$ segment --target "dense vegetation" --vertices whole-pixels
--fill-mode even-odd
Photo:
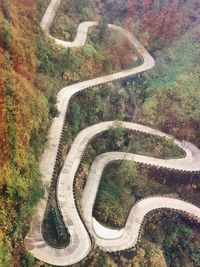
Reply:
[[[141,175],[134,162],[123,161],[119,163],[117,162],[111,164],[106,167],[102,176],[100,185],[93,212],[96,219],[102,223],[112,227],[123,227],[126,221],[130,210],[135,203],[141,199],[150,196],[154,196],[158,194],[165,195],[170,194],[174,191],[173,188],[166,185],[161,184],[158,182],[151,179],[147,176]],[[175,198],[178,195],[174,194]]]
[[[199,241],[200,239],[199,227],[198,227],[192,222],[182,216],[179,216],[170,212],[169,213],[161,216],[158,216],[145,225],[143,236],[144,240],[146,240],[157,245],[158,247],[163,248],[168,265],[173,267],[180,266],[187,266],[196,267],[200,266],[200,257],[199,253],[200,245]]]
[[[37,28],[34,24],[36,8],[32,0],[21,8],[23,4],[18,1],[12,1],[12,4],[6,0],[1,2],[0,9],[0,58],[1,63],[0,74],[1,108],[2,112],[0,112],[1,136],[0,181],[0,223],[1,227],[0,236],[0,266],[13,266],[12,262],[19,261],[19,253],[24,234],[24,226],[33,212],[33,208],[43,194],[43,190],[41,185],[38,164],[38,155],[30,145],[33,136],[41,133],[38,139],[37,146],[44,142],[43,133],[47,127],[48,119],[48,108],[47,101],[42,92],[35,83],[37,68],[37,64],[35,36]]]
[[[180,138],[191,141],[199,146],[200,139],[199,132],[199,117],[200,111],[198,103],[200,99],[200,94],[198,89],[199,79],[199,50],[200,46],[196,30],[192,33],[187,33],[179,39],[179,44],[174,43],[174,48],[167,48],[163,50],[163,55],[155,54],[158,63],[154,70],[151,71],[140,80],[135,88],[136,92],[142,92],[141,98],[141,108],[140,121],[155,126]],[[160,117],[156,115],[160,113]]]

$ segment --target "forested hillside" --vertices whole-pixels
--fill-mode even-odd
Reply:
[[[63,50],[56,47],[53,41],[49,41],[42,33],[39,24],[41,18],[49,2],[41,0],[1,0],[0,6],[0,165],[0,266],[4,267],[17,266],[47,266],[40,263],[36,263],[32,256],[28,255],[25,251],[23,243],[36,204],[43,195],[43,190],[39,168],[39,158],[45,145],[47,132],[53,117],[58,114],[55,105],[57,92],[64,85],[108,73],[131,66],[137,66],[140,62],[126,41],[114,34],[109,34],[105,29],[107,22],[118,24],[135,33],[155,58],[156,67],[147,73],[126,80],[118,84],[117,100],[112,93],[108,97],[109,86],[102,94],[98,93],[95,104],[104,101],[104,108],[100,112],[103,118],[116,119],[116,111],[114,105],[119,102],[120,108],[120,118],[127,117],[123,113],[129,112],[128,118],[158,128],[179,138],[188,140],[200,146],[200,70],[199,66],[200,58],[200,4],[198,0],[98,0],[71,0],[62,1],[60,9],[52,26],[51,31],[54,35],[70,40],[74,38],[77,26],[80,21],[98,19],[102,22],[99,28],[91,31],[91,35],[85,48],[73,50]],[[182,225],[179,217],[178,220],[180,227],[176,227],[176,221],[173,221],[174,234],[163,224],[171,220],[166,215],[163,220],[157,220],[155,228],[152,224],[145,227],[145,231],[140,248],[137,253],[131,251],[131,257],[126,254],[113,255],[109,256],[97,250],[82,264],[76,266],[166,266],[165,257],[170,266],[181,266],[192,267],[200,266],[200,262],[198,250],[199,228],[192,229],[186,220]],[[79,107],[76,98],[74,109],[80,118],[76,125],[77,129],[71,129],[69,134],[74,133],[83,125],[96,120],[96,115],[88,119],[87,113],[81,113],[81,108],[92,110],[93,95],[87,94]],[[198,194],[199,181],[194,188],[188,187],[185,193],[192,194],[191,200]],[[138,106],[137,116],[132,116],[131,111],[134,106],[135,98]],[[180,247],[177,255],[173,254],[173,241]],[[182,238],[186,239],[184,248],[180,246]],[[66,140],[70,143],[73,136],[66,136]],[[127,97],[134,97],[133,101],[128,101]],[[181,257],[185,250],[187,256]],[[156,234],[160,238],[155,242]],[[111,114],[109,106],[113,105]],[[125,99],[120,103],[120,97]],[[86,117],[86,122],[81,121]],[[164,238],[165,233],[169,238]]]
[[[0,145],[1,149],[0,160],[0,223],[1,227],[0,234],[0,266],[13,266],[13,262],[18,262],[23,238],[23,229],[37,202],[43,193],[42,187],[40,181],[38,162],[39,151],[35,151],[33,143],[38,136],[37,148],[42,140],[42,134],[47,126],[48,122],[48,106],[46,97],[36,82],[38,62],[36,54],[36,34],[37,30],[36,17],[36,6],[34,1],[11,1],[3,0],[0,5],[0,59],[1,63],[0,74],[0,90],[1,94],[0,105],[1,112],[0,127],[1,136]]]

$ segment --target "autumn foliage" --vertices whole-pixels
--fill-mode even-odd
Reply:
[[[31,212],[32,207],[38,200],[42,192],[39,176],[38,165],[33,149],[31,149],[30,144],[33,134],[38,132],[41,128],[45,129],[48,122],[47,118],[48,112],[47,102],[40,89],[36,85],[38,60],[36,56],[36,35],[38,28],[36,21],[36,8],[35,1],[31,0],[11,0],[2,0],[0,6],[0,137],[0,207],[0,222],[1,226],[0,235],[0,266],[8,266],[13,257],[15,257],[16,251],[19,244],[18,240],[22,238],[22,228],[28,217]]]

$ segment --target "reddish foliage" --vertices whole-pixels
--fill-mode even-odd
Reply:
[[[126,17],[127,27],[132,30],[137,26],[141,35],[145,32],[147,32],[149,37],[148,43],[152,41],[159,37],[162,37],[168,40],[172,40],[172,38],[177,37],[186,29],[192,26],[197,20],[200,6],[197,0],[193,2],[193,7],[190,12],[186,12],[187,7],[187,3],[183,3],[183,1],[177,0],[173,0],[166,3],[161,7],[156,7],[156,3],[152,0],[146,0],[142,1],[138,0],[128,0],[127,14]]]
[[[5,86],[8,73],[14,71],[12,77],[14,73],[19,74],[19,78],[24,79],[24,78],[30,82],[29,87],[33,89],[33,81],[35,77],[36,67],[37,63],[35,55],[35,28],[36,4],[34,0],[14,0],[10,1],[6,7],[9,11],[9,17],[4,16],[4,11],[5,7],[2,1],[0,1],[0,11],[4,17],[5,20],[8,20],[9,26],[10,42],[10,46],[9,51],[4,52],[3,43],[0,39],[0,138],[0,167],[8,163],[8,144],[7,127],[6,94],[6,86]],[[17,98],[17,96],[24,92],[23,87],[21,89],[16,83],[13,87],[14,97],[14,109],[16,113],[16,119],[20,113],[18,109],[19,107],[15,101]],[[11,64],[5,62],[6,53],[10,54],[11,58]],[[0,32],[4,31],[3,30],[4,24],[0,22]],[[21,121],[18,126],[19,128],[23,128],[23,121]]]
[[[6,163],[8,155],[7,156],[8,150],[7,139],[7,135],[6,116],[6,104],[5,87],[5,83],[4,79],[2,75],[0,75],[0,167],[1,167]],[[4,59],[2,55],[3,55],[3,51],[0,47],[0,66],[3,67],[4,63]]]

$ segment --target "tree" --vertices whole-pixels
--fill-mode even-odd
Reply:
[[[101,21],[99,23],[97,29],[98,29],[97,40],[99,43],[103,43],[107,37],[107,29],[108,23],[106,18],[104,16]]]

